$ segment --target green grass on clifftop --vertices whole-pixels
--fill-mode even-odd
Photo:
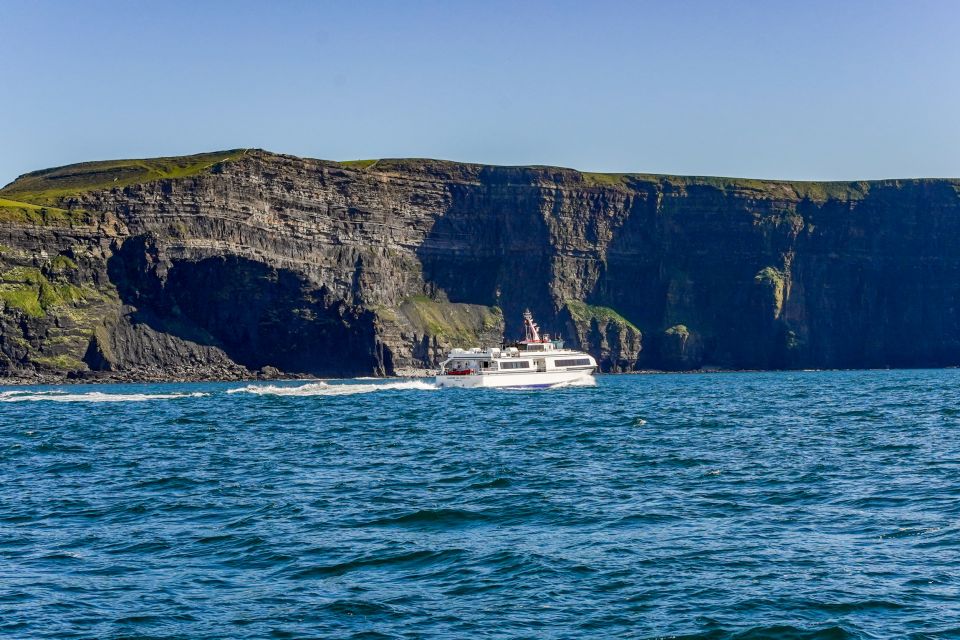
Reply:
[[[726,194],[730,192],[751,193],[757,197],[794,198],[823,202],[829,200],[851,201],[864,199],[870,190],[870,182],[825,182],[769,180],[706,176],[683,176],[651,174],[605,173],[579,172],[584,182],[587,186],[627,189],[633,184],[639,182],[657,183],[675,189],[688,189],[692,187],[710,187]]]
[[[585,183],[591,186],[618,187],[623,187],[628,186],[630,177],[629,174],[585,172],[580,172]]]
[[[552,184],[565,188],[586,187],[599,190],[612,190],[625,193],[655,190],[671,194],[704,188],[743,198],[791,201],[806,200],[817,202],[862,200],[877,186],[896,186],[900,181],[893,180],[879,181],[832,182],[775,180],[707,176],[683,176],[643,173],[601,173],[546,166],[495,166],[422,158],[349,159],[335,164],[346,169],[388,175],[395,173],[438,181],[449,180],[479,184],[488,179],[498,183],[540,188]],[[188,156],[90,162],[27,173],[0,190],[0,195],[17,206],[0,205],[0,216],[4,219],[38,221],[22,204],[53,208],[64,207],[65,199],[92,191],[120,188],[159,180],[191,177],[202,173],[221,163],[235,160],[250,152],[268,157],[275,155],[259,150],[236,149]],[[313,161],[329,167],[330,161]],[[959,188],[956,180],[946,180]]]
[[[190,156],[133,160],[120,160],[83,163],[29,173],[22,176],[1,190],[0,194],[16,202],[49,207],[60,204],[64,198],[92,191],[116,188],[159,180],[189,177],[199,174],[219,163],[236,159],[245,154],[247,150],[231,150]]]
[[[360,160],[340,161],[339,164],[352,169],[363,170],[367,169],[376,164],[380,160],[374,159],[369,159],[365,160]]]

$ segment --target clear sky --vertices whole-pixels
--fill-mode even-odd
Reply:
[[[86,160],[183,154],[238,147],[260,147],[274,151],[336,160],[384,157],[429,157],[497,164],[550,164],[587,170],[806,179],[960,176],[960,2],[949,0],[638,2],[443,1],[341,2],[132,2],[0,0],[0,185],[27,171]]]

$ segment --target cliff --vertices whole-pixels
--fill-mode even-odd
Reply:
[[[837,183],[815,183],[625,174],[592,174],[551,167],[498,167],[425,160],[385,160],[339,163],[277,155],[254,149],[178,158],[87,163],[26,174],[0,191],[0,369],[4,375],[108,376],[126,379],[248,377],[258,371],[330,375],[392,374],[404,368],[432,366],[449,347],[493,342],[520,333],[520,313],[529,306],[543,327],[594,354],[608,372],[636,369],[881,367],[958,365],[960,356],[960,181],[940,179]]]

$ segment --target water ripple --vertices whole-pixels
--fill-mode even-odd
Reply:
[[[40,638],[237,638],[602,637],[744,639],[759,638],[947,638],[960,636],[960,383],[960,371],[812,372],[601,377],[596,387],[516,392],[437,390],[426,381],[320,381],[259,384],[119,385],[0,389],[0,636]]]

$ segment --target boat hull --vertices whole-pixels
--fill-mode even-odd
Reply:
[[[560,386],[592,385],[594,381],[592,370],[553,371],[530,373],[499,373],[475,375],[437,375],[435,380],[437,387],[464,388],[548,388]]]

